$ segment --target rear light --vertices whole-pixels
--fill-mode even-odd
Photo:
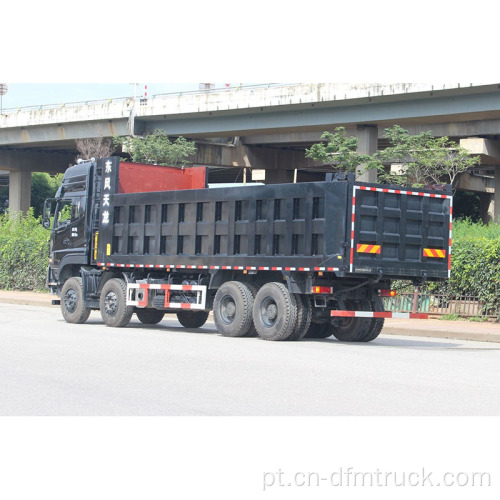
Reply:
[[[380,290],[380,296],[385,297],[394,297],[397,295],[397,291],[395,290]]]
[[[329,294],[333,293],[333,287],[325,287],[319,286],[315,286],[313,287],[312,288],[312,293],[315,294]]]

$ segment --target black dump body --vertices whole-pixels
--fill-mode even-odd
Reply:
[[[451,204],[451,192],[424,190],[399,190],[395,187],[357,183],[351,175],[337,175],[324,182],[188,190],[127,194],[116,194],[118,162],[114,161],[111,182],[102,183],[100,199],[95,208],[95,222],[92,238],[92,263],[99,266],[137,268],[161,268],[320,271],[332,272],[339,276],[383,275],[388,278],[410,278],[445,279],[449,272]]]

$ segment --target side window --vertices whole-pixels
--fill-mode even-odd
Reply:
[[[54,227],[57,228],[62,227],[68,224],[73,218],[74,206],[71,200],[60,200],[57,205],[57,211],[56,211]]]
[[[71,210],[71,222],[76,221],[79,219],[80,213],[80,200],[73,200]]]

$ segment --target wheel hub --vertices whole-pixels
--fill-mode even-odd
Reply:
[[[75,291],[71,289],[67,291],[64,298],[64,302],[66,310],[70,313],[72,313],[75,311],[77,304],[77,296]]]
[[[277,309],[276,304],[272,303],[273,304],[269,304],[266,309],[266,315],[269,320],[274,321],[277,316]]]
[[[112,316],[116,314],[118,307],[118,298],[115,292],[111,291],[106,295],[104,302],[105,310],[106,314]]]

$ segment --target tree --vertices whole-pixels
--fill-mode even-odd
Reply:
[[[54,197],[62,181],[63,174],[58,174],[51,176],[50,174],[43,172],[36,172],[32,174],[31,183],[31,205],[33,208],[35,217],[39,217],[42,213],[45,199]]]
[[[123,150],[130,154],[133,162],[179,167],[183,167],[191,165],[189,158],[196,153],[197,148],[193,142],[187,140],[183,137],[178,137],[175,141],[171,141],[164,131],[156,129],[153,133],[145,136],[125,137],[114,137],[114,144],[122,146]]]
[[[99,136],[100,137],[78,139],[74,141],[79,154],[76,160],[80,158],[87,160],[93,157],[97,159],[111,156],[115,150],[112,139]]]
[[[445,136],[435,139],[430,131],[425,132],[415,135],[410,135],[408,131],[396,124],[394,127],[385,129],[385,136],[389,141],[389,147],[374,154],[374,160],[380,162],[378,168],[378,176],[381,182],[417,187],[427,184],[448,183],[455,187],[458,175],[466,171],[470,168],[480,163],[480,158],[472,156],[468,151]],[[398,173],[388,172],[382,164],[395,163],[399,165]]]
[[[411,187],[421,187],[427,184],[448,183],[455,187],[459,175],[474,166],[480,163],[479,157],[471,156],[468,151],[445,136],[440,138],[434,138],[430,131],[414,135],[410,135],[408,131],[396,124],[391,128],[385,129],[385,136],[389,141],[389,145],[386,149],[377,152],[372,156],[362,155],[357,152],[358,139],[354,137],[347,137],[343,126],[335,129],[335,134],[324,132],[322,137],[326,142],[315,144],[306,150],[305,157],[330,165],[334,170],[352,172],[372,169],[377,169],[379,182],[400,185]],[[397,171],[388,170],[387,165],[398,164]]]
[[[379,166],[373,162],[373,158],[368,155],[360,155],[357,150],[359,140],[355,137],[351,136],[347,136],[344,127],[337,127],[334,134],[325,130],[321,137],[325,142],[314,144],[305,153],[306,157],[330,166],[334,171],[351,172],[360,171],[359,167],[363,166],[363,170],[374,168]]]

